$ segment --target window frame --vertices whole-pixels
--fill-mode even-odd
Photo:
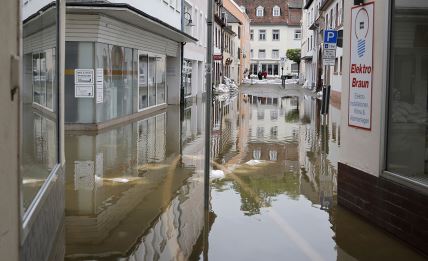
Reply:
[[[294,40],[301,40],[302,34],[302,30],[300,29],[295,29],[294,32]],[[299,37],[297,37],[295,36],[299,35]]]
[[[259,29],[259,36],[258,40],[261,41],[266,41],[266,30],[264,29]],[[263,35],[263,40],[261,36]]]
[[[383,133],[380,138],[381,145],[380,154],[379,169],[380,177],[403,185],[411,188],[423,194],[428,195],[428,185],[409,178],[401,174],[389,171],[387,167],[388,153],[389,123],[390,103],[389,99],[391,82],[392,65],[390,64],[392,59],[393,19],[393,11],[396,0],[392,1],[387,1],[387,14],[384,19],[387,26],[387,31],[386,36],[382,39],[386,48],[383,48],[383,59],[382,64],[385,64],[385,70],[382,76],[382,108],[381,113],[386,117],[381,117],[381,133]]]
[[[256,9],[256,16],[259,17],[263,17],[264,15],[264,8],[262,6],[258,6]]]
[[[272,16],[277,17],[281,16],[281,10],[279,6],[275,5],[272,9]]]
[[[272,41],[279,41],[280,39],[280,30],[278,29],[273,29],[272,32]],[[275,40],[275,34],[277,34],[277,38]]]

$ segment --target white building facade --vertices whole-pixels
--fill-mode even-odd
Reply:
[[[250,25],[250,74],[256,75],[260,72],[265,73],[270,77],[279,77],[280,75],[297,76],[299,69],[297,63],[286,58],[287,49],[301,49],[300,43],[302,34],[300,23],[302,2],[298,0],[278,1],[280,0],[270,1],[260,1],[256,2],[247,0],[241,0],[236,2],[240,5],[242,11],[245,11],[251,20]]]
[[[286,53],[288,49],[296,49],[300,48],[301,34],[301,30],[299,26],[279,25],[251,25],[250,30],[250,36],[252,35],[250,54],[251,58],[251,65],[250,69],[251,73],[256,75],[259,71],[263,72],[267,72],[268,76],[275,76],[297,74],[298,68],[296,63],[286,58]],[[285,63],[281,63],[281,59],[285,59]]]
[[[195,43],[187,43],[184,45],[183,76],[184,97],[187,98],[191,97],[194,98],[201,95],[205,92],[205,69],[207,45],[207,29],[206,25],[207,13],[207,0],[185,0],[184,2],[183,25],[183,31],[199,40]]]

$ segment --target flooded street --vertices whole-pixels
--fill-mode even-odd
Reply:
[[[66,210],[63,230],[57,248],[65,247],[65,259],[71,260],[204,260],[204,256],[209,260],[425,260],[409,247],[337,205],[337,163],[341,139],[340,122],[340,111],[336,105],[330,105],[329,115],[325,119],[320,116],[320,102],[302,90],[283,90],[261,86],[247,86],[235,95],[224,94],[215,97],[213,104],[212,154],[213,170],[221,170],[226,176],[211,179],[210,213],[204,213],[204,187],[203,172],[205,103],[188,101],[184,107],[171,106],[149,117],[118,127],[97,132],[66,132]],[[209,233],[208,241],[204,241],[204,226]],[[209,223],[204,225],[204,215],[209,215]]]

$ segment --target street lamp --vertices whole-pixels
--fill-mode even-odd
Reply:
[[[190,13],[186,11],[184,14],[184,19],[188,21],[186,26],[194,26],[192,19],[192,17]],[[188,15],[188,19],[187,20],[186,15]]]

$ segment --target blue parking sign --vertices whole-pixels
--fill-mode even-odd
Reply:
[[[337,44],[338,32],[335,30],[325,30],[324,33],[324,43],[335,44]]]

